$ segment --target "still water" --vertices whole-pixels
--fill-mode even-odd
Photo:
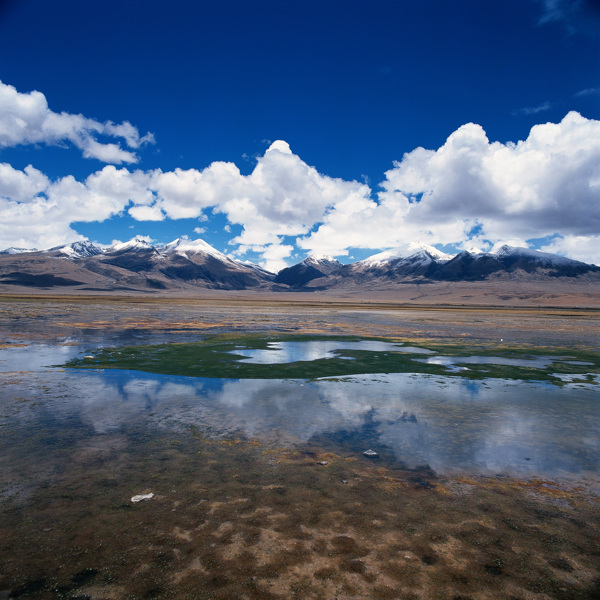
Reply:
[[[233,354],[245,357],[244,362],[255,364],[283,364],[301,361],[311,361],[335,357],[346,358],[342,354],[344,350],[358,350],[372,352],[402,352],[420,354],[435,354],[431,350],[409,346],[399,343],[393,343],[369,340],[349,341],[329,340],[315,340],[313,341],[279,341],[269,342],[266,349],[260,349],[248,348],[241,346],[236,349]]]
[[[382,462],[393,462],[412,468],[428,466],[437,473],[507,474],[519,476],[583,476],[600,472],[600,384],[571,382],[564,375],[562,387],[550,383],[500,379],[472,380],[462,377],[404,373],[394,374],[370,374],[312,380],[217,379],[169,376],[119,370],[72,370],[49,367],[83,354],[82,346],[37,345],[0,350],[0,370],[3,382],[3,398],[0,414],[0,427],[5,440],[28,440],[27,448],[36,455],[43,454],[43,444],[60,444],[60,440],[125,432],[132,422],[151,430],[178,432],[196,428],[211,435],[244,437],[279,446],[314,445],[364,460],[361,453],[369,447],[377,451]],[[344,342],[295,342],[259,350],[236,349],[251,361],[311,360],[344,349]],[[402,350],[402,346],[377,342],[349,342],[349,347],[375,351]],[[384,344],[374,348],[364,344]],[[445,359],[439,356],[424,360]]]

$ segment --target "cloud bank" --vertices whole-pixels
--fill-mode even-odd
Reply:
[[[137,163],[138,156],[130,150],[124,150],[119,143],[98,141],[98,135],[121,139],[131,149],[137,149],[144,144],[154,142],[153,134],[148,133],[141,138],[137,129],[127,121],[119,124],[108,121],[104,123],[79,115],[63,112],[57,113],[49,109],[45,96],[40,92],[20,93],[15,88],[0,81],[0,148],[29,144],[43,144],[54,145],[70,143],[80,150],[85,158],[94,158],[107,163]]]
[[[262,267],[276,271],[288,265],[296,249],[345,257],[356,247],[376,251],[416,241],[488,249],[503,242],[530,247],[532,240],[546,239],[544,249],[589,262],[600,263],[600,123],[570,111],[561,122],[535,125],[526,140],[513,143],[490,142],[481,126],[469,122],[453,132],[439,149],[418,148],[407,153],[388,170],[377,194],[367,184],[330,177],[305,163],[284,140],[275,141],[258,160],[252,172],[244,176],[232,162],[213,162],[204,169],[134,170],[108,165],[79,182],[71,176],[53,180],[31,165],[22,170],[0,162],[0,247],[49,247],[82,238],[70,224],[100,221],[124,213],[139,221],[191,218],[205,221],[218,212],[227,218],[226,232],[231,225],[241,226],[241,233],[229,240],[232,252],[242,258],[251,251],[260,254]],[[86,155],[130,163],[135,155],[112,144],[102,144],[94,136],[101,133],[122,139],[131,148],[140,147],[145,141],[131,124],[99,123],[81,116],[52,113],[41,93],[19,94],[12,86],[0,85],[0,147],[26,143],[57,143],[71,140]]]
[[[386,175],[377,202],[364,198],[357,202],[344,201],[326,214],[322,226],[299,242],[302,247],[315,251],[342,254],[348,249],[348,235],[353,225],[363,224],[352,237],[353,246],[372,248],[378,243],[390,247],[417,238],[433,243],[488,247],[496,243],[507,241],[528,247],[527,240],[559,235],[564,241],[579,238],[599,239],[600,226],[600,121],[589,120],[572,111],[558,124],[550,123],[534,126],[526,140],[515,143],[491,143],[480,125],[467,124],[456,130],[438,150],[417,149],[404,155]],[[588,251],[575,258],[590,259]],[[556,241],[555,248],[570,246]],[[577,254],[576,245],[570,245]],[[595,261],[600,260],[596,251]]]

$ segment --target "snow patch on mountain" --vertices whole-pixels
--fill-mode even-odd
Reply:
[[[137,236],[128,241],[115,244],[106,251],[111,252],[120,252],[126,250],[146,250],[155,248],[152,244],[142,237],[141,236]]]
[[[572,259],[523,247],[513,247],[508,245],[504,245],[494,252],[489,253],[489,255],[500,259],[505,258],[514,257],[518,258],[521,257],[534,260],[549,266],[561,266],[576,263],[585,264]]]
[[[78,258],[86,258],[104,253],[104,249],[88,240],[86,240],[50,249],[53,251],[57,251],[69,258],[77,259]]]
[[[177,238],[177,239],[157,249],[164,255],[176,254],[183,255],[200,253],[209,255],[223,261],[229,261],[231,260],[224,254],[220,252],[203,240],[201,239],[191,240],[183,238]]]
[[[26,253],[37,252],[37,249],[33,248],[34,249],[29,249],[14,247],[9,247],[4,250],[0,251],[0,254],[8,254],[12,255]]]
[[[423,264],[428,264],[434,261],[440,263],[446,262],[452,259],[452,255],[443,252],[430,245],[419,243],[409,243],[374,255],[356,263],[358,265],[365,268],[384,267],[389,263],[406,259],[412,259],[411,262],[420,262]]]
[[[311,254],[300,263],[306,266],[315,268],[316,269],[324,274],[329,274],[344,266],[338,260],[331,256],[322,254]]]

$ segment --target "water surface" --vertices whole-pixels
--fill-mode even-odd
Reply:
[[[54,368],[46,366],[83,353],[82,347],[35,345],[30,347],[0,350],[0,368],[6,372],[9,395],[2,408],[0,423],[4,431],[35,439],[38,430],[56,430],[58,439],[67,430],[76,437],[126,431],[130,423],[166,431],[181,431],[193,427],[216,436],[238,436],[280,446],[319,445],[334,451],[360,457],[368,447],[378,451],[382,460],[413,468],[427,466],[439,474],[457,473],[562,476],[600,472],[600,407],[598,401],[600,386],[597,382],[583,384],[562,375],[562,387],[550,383],[492,378],[474,381],[462,377],[411,373],[369,374],[315,379],[232,379],[173,376],[114,369],[83,370]],[[315,344],[279,344],[258,354],[257,360],[275,359],[317,358],[340,349],[340,342]],[[348,342],[348,347],[386,351],[396,344]],[[40,453],[49,436],[38,436]],[[28,377],[18,373],[29,368]]]

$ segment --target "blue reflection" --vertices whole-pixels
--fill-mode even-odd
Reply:
[[[1,351],[0,357],[4,383],[0,426],[18,429],[33,441],[42,427],[76,431],[82,437],[117,432],[125,434],[132,423],[151,431],[157,428],[174,432],[194,426],[213,435],[241,435],[280,445],[327,443],[333,451],[354,454],[360,459],[365,448],[372,447],[385,460],[397,461],[411,467],[429,465],[435,472],[503,473],[546,476],[600,474],[600,383],[556,386],[548,383],[493,379],[473,381],[465,378],[410,373],[361,375],[313,380],[246,380],[180,377],[121,370],[62,370],[43,367],[81,353],[81,347],[31,346]],[[38,444],[51,443],[52,436],[41,436]]]
[[[499,380],[472,381],[463,378],[405,374],[367,375],[315,380],[228,380],[176,377],[124,371],[109,370],[94,372],[74,372],[67,375],[75,399],[81,387],[86,389],[87,403],[65,404],[65,410],[80,410],[82,420],[99,432],[118,429],[120,423],[145,417],[153,424],[171,429],[193,426],[226,435],[243,435],[269,443],[292,445],[326,437],[333,444],[347,449],[350,437],[359,456],[364,445],[380,444],[377,450],[383,458],[399,461],[411,467],[427,465],[439,473],[451,472],[533,474],[546,475],[600,472],[600,408],[597,401],[599,386],[556,386],[546,383]]]

